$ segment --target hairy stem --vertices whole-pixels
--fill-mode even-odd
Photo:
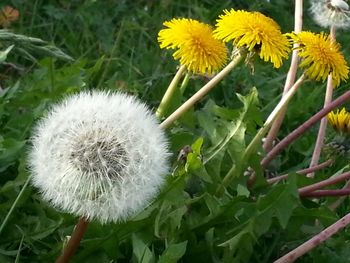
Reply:
[[[186,68],[183,64],[178,70],[168,87],[156,111],[156,116],[159,118],[163,117],[165,113],[166,109],[167,110],[175,92],[179,82],[182,76],[186,69]]]
[[[333,163],[333,160],[331,159],[328,160],[320,164],[316,165],[312,167],[297,171],[296,173],[302,175],[304,175],[313,172],[318,171],[327,167]],[[271,184],[278,182],[284,179],[288,178],[289,174],[285,174],[283,175],[277,176],[273,178],[267,180],[268,183]]]
[[[269,163],[273,160],[275,156],[288,146],[291,143],[302,135],[322,118],[335,108],[342,104],[350,99],[350,91],[347,91],[342,95],[335,100],[330,103],[329,105],[318,112],[292,132],[288,135],[282,140],[265,156],[261,162],[262,167],[267,167]]]
[[[344,228],[349,224],[350,224],[350,213],[345,216],[331,225],[315,236],[296,248],[287,254],[275,261],[274,263],[288,263],[293,262],[300,257],[319,245],[326,240],[339,231]]]
[[[342,174],[337,176],[332,177],[314,184],[303,187],[298,190],[300,196],[304,196],[304,195],[329,185],[333,185],[346,180],[350,178],[350,172],[346,172]]]
[[[341,204],[344,200],[347,197],[345,196],[338,198],[337,200],[328,206],[331,211],[335,211]],[[350,182],[349,179],[343,188],[342,187],[343,191],[345,189],[350,189]]]
[[[237,66],[244,56],[243,55],[239,53],[236,57],[234,57],[232,61],[222,70],[205,85],[199,90],[190,98],[185,102],[159,125],[162,128],[167,128],[175,121],[179,118],[186,112],[198,101],[202,98],[218,84],[231,70]]]
[[[334,210],[338,208],[344,200],[345,198],[345,196],[341,197],[339,197],[338,200],[334,201],[334,203],[332,203],[328,206],[330,210],[334,211]],[[348,180],[344,186],[343,189],[350,189],[350,181]]]
[[[70,261],[79,245],[82,238],[84,234],[85,233],[89,223],[84,217],[80,218],[74,229],[71,237],[68,242],[68,243],[64,249],[63,253],[57,258],[56,263],[66,263]]]
[[[318,164],[318,163],[323,145],[327,126],[327,118],[325,117],[321,120],[317,138],[314,149],[312,157],[310,164],[310,168]],[[326,107],[332,100],[333,91],[334,87],[332,78],[332,74],[329,74],[327,80],[326,92],[324,102],[324,107]],[[335,41],[335,28],[336,27],[332,26],[330,32],[330,37],[332,41]],[[314,177],[314,173],[310,173],[306,175],[308,176],[306,177]]]
[[[284,86],[283,97],[293,85],[295,81],[299,59],[298,58],[298,52],[295,48],[299,45],[294,43],[292,56],[291,63],[287,76],[286,81]],[[270,151],[272,147],[273,142],[277,135],[283,121],[286,111],[287,107],[281,111],[279,115],[274,122],[267,136],[263,146],[266,152]],[[294,29],[294,33],[298,33],[302,30],[303,18],[303,0],[296,0],[295,3]]]
[[[335,189],[333,190],[318,190],[308,193],[304,194],[302,197],[319,197],[317,198],[332,196],[346,196],[350,195],[350,189]]]

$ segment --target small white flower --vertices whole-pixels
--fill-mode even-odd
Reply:
[[[348,28],[350,25],[350,19],[349,6],[346,1],[340,0],[313,0],[310,9],[314,19],[320,26],[325,27],[329,27],[334,26],[337,28]]]
[[[34,185],[38,187],[44,198],[56,207],[63,210],[90,219],[99,219],[102,223],[123,221],[145,208],[158,192],[164,181],[164,176],[168,171],[168,147],[164,132],[159,128],[157,120],[144,104],[138,101],[133,97],[119,93],[113,93],[94,92],[76,95],[53,107],[48,116],[43,119],[38,126],[33,137],[33,146],[30,156],[30,166],[33,176],[32,180]]]

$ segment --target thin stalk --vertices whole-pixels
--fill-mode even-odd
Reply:
[[[335,100],[330,103],[329,105],[318,112],[292,132],[288,135],[282,140],[265,156],[261,162],[262,167],[266,167],[275,157],[275,156],[288,146],[291,143],[298,138],[303,134],[321,119],[325,116],[331,111],[335,108],[347,101],[350,100],[350,91],[347,91],[342,95]]]
[[[298,64],[299,60],[298,55],[298,51],[294,48],[298,48],[298,44],[294,44],[293,49],[291,63],[287,76],[286,81],[284,86],[283,97],[293,85],[295,81],[296,77]],[[266,152],[270,151],[273,145],[273,142],[276,137],[281,126],[287,109],[287,107],[281,111],[281,112],[274,122],[267,136],[263,146]],[[303,20],[303,0],[295,0],[294,27],[294,32],[297,33],[301,32],[302,28]]]
[[[225,188],[229,185],[232,180],[240,174],[250,156],[257,148],[261,142],[263,137],[267,133],[273,122],[278,115],[284,107],[286,107],[288,103],[292,98],[296,92],[298,88],[302,83],[304,81],[305,77],[303,74],[283,98],[281,100],[270,114],[262,127],[255,136],[242,154],[242,158],[240,162],[235,164],[229,171],[223,179],[222,184],[218,187],[217,191],[217,195],[222,195]]]
[[[350,189],[336,189],[334,190],[318,190],[308,193],[305,194],[301,197],[317,197],[317,198],[333,196],[346,196],[350,195]]]
[[[310,167],[317,165],[319,160],[324,141],[327,126],[327,122],[328,122],[326,117],[325,117],[321,120],[317,138],[314,149],[312,157],[310,164]],[[326,92],[324,102],[324,107],[326,107],[332,100],[334,85],[333,86],[332,74],[329,74],[327,80]],[[334,26],[332,26],[330,32],[330,39],[335,42],[335,36],[336,30]],[[312,178],[314,177],[314,173],[310,173],[306,176]]]
[[[349,224],[350,224],[350,213],[345,216],[330,226],[328,227],[318,234],[301,245],[282,257],[275,261],[274,263],[288,263],[293,262],[300,257],[319,245],[326,240],[344,228]]]
[[[243,58],[243,54],[239,53],[236,57],[234,57],[232,61],[222,70],[205,85],[199,90],[190,98],[185,102],[159,125],[162,128],[167,128],[175,121],[179,118],[186,112],[198,101],[202,98],[218,84],[232,69],[236,67]]]
[[[17,205],[17,204],[22,196],[28,185],[30,181],[30,177],[28,177],[23,186],[20,192],[17,196],[11,207],[6,216],[0,227],[0,234],[1,234],[9,219],[11,215],[14,210],[14,209]]]
[[[163,117],[165,113],[165,112],[168,108],[171,101],[176,90],[178,86],[178,84],[182,76],[186,69],[187,68],[183,65],[181,65],[174,77],[170,83],[156,111],[156,116],[159,118]]]
[[[63,253],[57,258],[56,263],[65,263],[69,262],[78,247],[83,236],[86,231],[87,228],[89,223],[86,219],[82,217],[79,220],[75,227],[71,237],[68,242],[68,243],[64,249]]]
[[[297,171],[296,173],[302,175],[304,175],[313,172],[318,171],[327,167],[333,163],[333,160],[331,159],[328,160],[320,164],[316,165],[312,167]],[[273,178],[268,179],[267,182],[270,184],[272,184],[288,178],[289,174],[285,174],[283,175],[277,176]]]
[[[184,92],[186,88],[187,88],[191,73],[189,72],[187,72],[184,78],[180,87],[180,93],[183,95]]]
[[[244,154],[242,155],[247,157],[248,158],[251,154],[252,152],[256,150],[257,146],[261,143],[262,139],[269,129],[273,123],[274,121],[283,109],[287,106],[289,102],[295,94],[300,85],[302,84],[305,79],[305,75],[302,75],[288,91],[285,96],[283,96],[281,100],[274,109],[268,117],[265,122],[263,126],[256,135],[246,149]]]
[[[298,190],[300,196],[304,196],[304,195],[312,192],[326,186],[333,185],[346,180],[350,178],[350,172],[345,172],[343,174],[329,178],[325,180],[303,187]]]
[[[120,28],[119,29],[115,40],[113,44],[113,46],[111,50],[110,55],[108,59],[106,59],[106,64],[104,67],[104,69],[99,79],[99,81],[97,85],[97,89],[101,87],[105,79],[107,73],[110,67],[110,66],[112,59],[112,57],[116,54],[114,54],[118,47],[121,39],[122,34],[124,30],[124,20],[122,20],[120,24]]]
[[[344,200],[346,197],[344,196],[337,199],[337,200],[328,206],[331,211],[335,211],[341,204]],[[344,187],[341,189],[350,189],[350,181],[348,180]]]
[[[33,27],[35,22],[35,18],[37,18],[37,12],[38,0],[37,0],[34,2],[33,9],[33,13],[31,15],[31,19],[29,29],[29,35],[32,35]]]
[[[23,234],[20,242],[19,247],[17,251],[18,251],[15,259],[15,263],[19,263],[20,261],[20,257],[23,243],[24,239],[24,235]]]

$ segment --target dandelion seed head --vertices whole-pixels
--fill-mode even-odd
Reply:
[[[47,116],[43,118],[37,128],[33,137],[33,146],[30,156],[30,166],[33,176],[33,183],[40,191],[44,199],[48,201],[56,207],[64,211],[91,219],[97,219],[103,223],[123,221],[145,208],[158,192],[164,181],[164,176],[168,170],[168,152],[167,141],[154,116],[144,105],[133,97],[119,93],[113,93],[94,92],[76,95],[53,107]]]
[[[350,13],[349,6],[346,1],[340,0],[313,0],[311,4],[310,11],[316,23],[323,27],[328,28],[332,26],[339,28],[348,28],[350,25]]]

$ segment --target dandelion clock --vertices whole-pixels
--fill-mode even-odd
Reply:
[[[168,169],[167,162],[168,152],[167,143],[164,133],[160,128],[156,119],[144,104],[133,97],[119,93],[92,92],[74,95],[52,108],[48,115],[41,120],[34,133],[32,150],[30,154],[30,166],[32,173],[32,182],[40,191],[44,199],[60,210],[71,213],[90,220],[97,220],[103,223],[125,221],[131,216],[145,208],[158,192],[164,181],[164,177]]]

